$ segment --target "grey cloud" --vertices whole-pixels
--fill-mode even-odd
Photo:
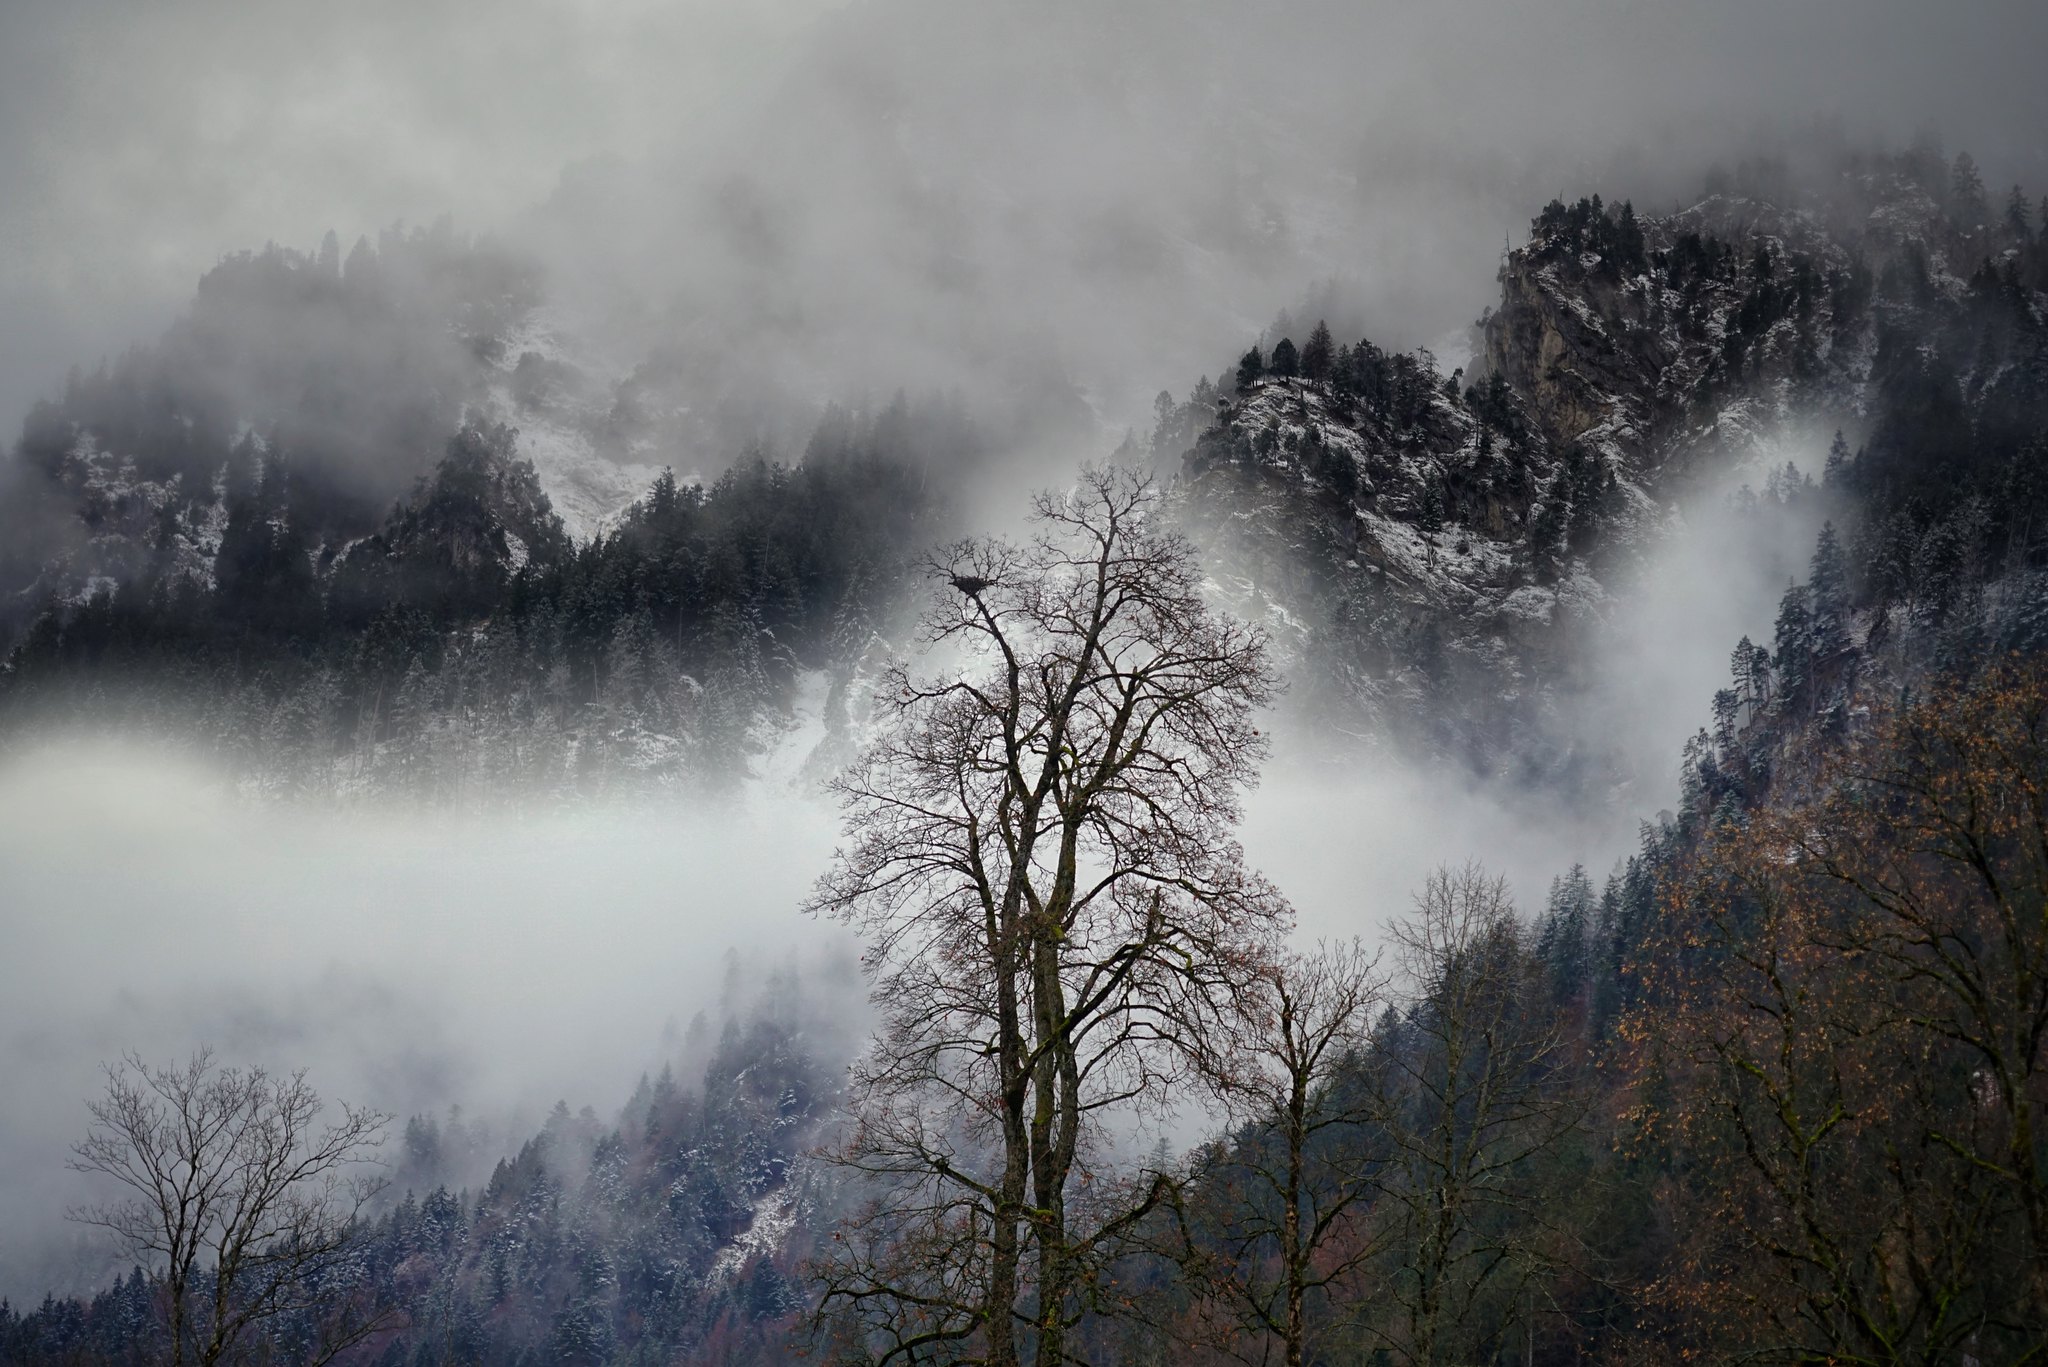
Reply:
[[[0,163],[10,183],[0,202],[0,420],[50,386],[66,364],[154,331],[218,254],[270,238],[297,245],[453,212],[466,229],[520,228],[542,243],[597,316],[643,344],[694,329],[735,350],[783,346],[790,380],[813,397],[868,385],[1029,382],[1004,373],[1024,350],[1074,373],[1112,426],[1135,419],[1157,386],[1183,387],[1314,278],[1347,276],[1382,343],[1431,342],[1484,305],[1493,253],[1554,192],[1677,197],[1710,161],[1814,141],[1817,119],[1858,140],[1904,138],[1925,124],[1975,152],[1993,183],[2048,180],[2048,93],[2034,68],[2048,19],[2022,0],[1929,6],[1914,0],[1576,0],[1552,4],[1328,0],[998,0],[968,6],[932,0],[711,0],[321,4],[16,3],[0,21]]]

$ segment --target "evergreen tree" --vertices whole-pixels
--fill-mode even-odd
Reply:
[[[1850,458],[1849,449],[1841,429],[1836,429],[1825,462],[1823,474],[1823,486],[1831,489],[1839,487],[1847,472]]]
[[[1546,967],[1554,995],[1561,1000],[1574,996],[1586,983],[1588,937],[1595,910],[1595,892],[1583,864],[1574,864],[1568,873],[1552,881],[1538,939],[1538,956]]]
[[[1301,373],[1308,379],[1320,381],[1329,379],[1335,359],[1333,338],[1325,322],[1319,320],[1301,351],[1300,360]]]
[[[1291,339],[1283,337],[1274,347],[1271,359],[1271,370],[1274,375],[1284,378],[1292,378],[1300,373],[1299,357],[1295,346]]]
[[[1968,152],[1958,152],[1953,162],[1950,190],[1950,217],[1966,233],[1974,232],[1983,225],[1988,214],[1983,183],[1976,164]]]
[[[1266,369],[1265,359],[1259,347],[1254,344],[1240,359],[1236,373],[1236,388],[1241,392],[1248,390],[1262,378]]]
[[[1733,687],[1716,690],[1711,703],[1714,720],[1714,737],[1716,746],[1722,755],[1726,756],[1733,751],[1741,713],[1741,697]]]
[[[1420,501],[1417,518],[1417,527],[1426,534],[1435,534],[1443,529],[1445,522],[1444,502],[1439,482],[1433,478],[1428,478],[1425,482]]]
[[[1615,226],[1613,256],[1617,265],[1625,273],[1633,274],[1642,270],[1647,264],[1644,235],[1631,201],[1624,200]]]
[[[1810,640],[1812,654],[1816,659],[1827,660],[1847,648],[1849,606],[1846,562],[1833,523],[1828,521],[1820,532],[1810,569],[1808,602],[1811,614]]]
[[[2016,184],[2011,188],[2006,207],[2006,226],[2016,242],[2024,246],[2030,242],[2029,204],[2020,186]]]
[[[1773,662],[1779,685],[1779,697],[1788,702],[1801,696],[1809,677],[1812,620],[1807,586],[1796,584],[1789,585],[1781,600],[1775,624],[1775,650]]]

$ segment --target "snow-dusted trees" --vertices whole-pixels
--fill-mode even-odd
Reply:
[[[1103,1262],[1167,1189],[1158,1174],[1121,1182],[1108,1165],[1105,1126],[1167,1097],[1206,1018],[1268,960],[1287,908],[1243,863],[1232,831],[1265,745],[1254,718],[1275,687],[1260,633],[1207,610],[1190,544],[1158,521],[1152,483],[1136,473],[1092,469],[1069,492],[1038,497],[1031,540],[962,542],[928,562],[938,592],[924,620],[934,674],[896,670],[887,682],[881,738],[842,782],[849,836],[810,904],[864,933],[880,1016],[877,1041],[853,1078],[853,1130],[840,1158],[873,1184],[874,1200],[840,1229],[822,1269],[824,1322],[877,1362],[1063,1363]]]
[[[1299,354],[1291,338],[1283,337],[1273,348],[1270,365],[1271,373],[1284,378],[1293,378],[1301,373]]]
[[[1308,379],[1322,381],[1329,378],[1334,364],[1335,350],[1333,338],[1326,322],[1319,320],[1300,352],[1300,372]]]

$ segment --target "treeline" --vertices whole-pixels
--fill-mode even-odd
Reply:
[[[389,788],[460,799],[527,785],[542,792],[729,780],[764,743],[799,671],[854,664],[887,623],[906,555],[938,535],[953,468],[976,448],[973,427],[949,405],[916,406],[900,399],[874,412],[830,411],[798,464],[742,460],[705,489],[663,475],[609,532],[573,546],[506,428],[472,424],[451,441],[437,469],[367,538],[320,548],[294,513],[295,462],[249,439],[237,448],[210,586],[163,553],[75,607],[51,609],[34,623],[0,675],[0,707],[17,716],[117,712],[198,723],[228,750],[238,772],[275,786]]]
[[[164,727],[214,750],[249,788],[322,792],[391,790],[470,801],[514,791],[546,794],[725,783],[784,725],[797,675],[839,665],[840,687],[888,616],[902,559],[941,534],[944,507],[983,445],[957,402],[904,400],[826,411],[807,446],[785,458],[750,450],[702,489],[666,478],[587,544],[572,543],[509,429],[477,415],[506,378],[506,342],[542,297],[532,263],[442,224],[304,253],[277,246],[225,258],[201,280],[192,308],[157,342],[71,378],[61,395],[35,407],[0,475],[0,717],[15,736],[26,719]],[[511,391],[523,403],[535,377],[512,367]]]
[[[0,467],[0,641],[43,605],[33,589],[47,564],[70,559],[86,574],[122,579],[131,571],[125,539],[167,519],[204,519],[223,471],[251,469],[247,438],[261,432],[271,452],[289,451],[295,475],[289,495],[295,521],[314,543],[371,531],[393,499],[404,494],[479,395],[506,328],[537,301],[541,284],[535,266],[493,243],[464,237],[444,221],[429,229],[388,230],[343,254],[332,232],[312,255],[276,246],[226,257],[203,277],[190,310],[157,342],[70,377],[62,394],[31,410],[10,461]]]

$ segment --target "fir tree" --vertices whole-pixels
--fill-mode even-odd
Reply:
[[[1984,187],[1976,163],[1967,151],[1957,153],[1952,166],[1950,193],[1950,214],[1953,221],[1966,233],[1973,232],[1983,225],[1987,214]]]
[[[1241,392],[1251,389],[1264,375],[1266,370],[1266,361],[1259,347],[1255,345],[1240,358],[1236,372],[1236,388]]]
[[[1319,320],[1301,351],[1300,358],[1301,373],[1310,380],[1321,381],[1329,378],[1334,362],[1334,345],[1332,335],[1325,322]]]
[[[1283,337],[1274,347],[1271,359],[1271,370],[1274,375],[1284,378],[1292,378],[1300,373],[1300,364],[1297,350],[1291,339]]]

